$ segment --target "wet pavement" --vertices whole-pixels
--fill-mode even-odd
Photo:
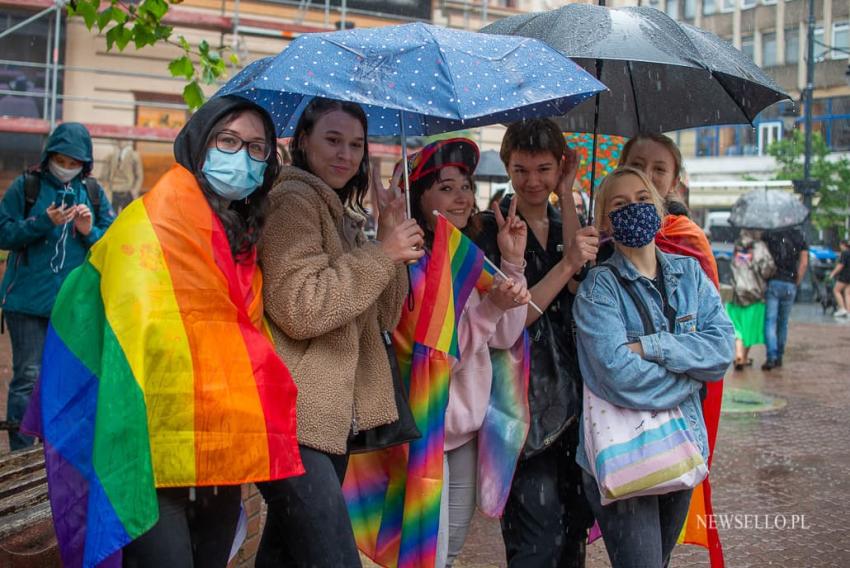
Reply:
[[[764,358],[764,347],[753,348],[754,367],[729,374],[724,385],[728,393],[756,392],[774,404],[765,405],[763,411],[746,411],[747,396],[722,415],[712,475],[716,520],[731,525],[720,530],[727,566],[734,568],[774,566],[786,568],[850,566],[850,515],[847,511],[850,494],[850,320],[838,321],[822,314],[819,305],[795,305],[783,368],[766,373],[758,369]],[[456,568],[489,568],[506,566],[497,522],[478,515]],[[674,552],[671,567],[709,567],[707,551],[695,546],[679,546]],[[602,541],[589,545],[588,568],[599,568],[609,565]]]

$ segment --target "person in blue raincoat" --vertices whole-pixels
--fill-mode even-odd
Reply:
[[[0,304],[12,344],[13,376],[8,392],[7,421],[11,427],[9,437],[11,450],[29,447],[34,439],[17,433],[14,427],[23,417],[35,382],[39,374],[48,320],[61,285],[70,272],[83,262],[90,247],[102,236],[114,218],[110,203],[103,189],[98,185],[87,187],[86,177],[91,173],[93,162],[91,135],[80,123],[62,123],[48,137],[39,166],[15,179],[0,202],[0,249],[10,251],[0,294]],[[27,177],[32,189],[27,191]],[[31,203],[27,204],[28,193]]]

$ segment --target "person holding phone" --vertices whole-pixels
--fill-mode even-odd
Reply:
[[[15,179],[7,190],[0,204],[0,248],[9,252],[0,298],[5,324],[8,328],[12,345],[13,377],[9,387],[7,407],[7,420],[12,428],[9,433],[10,447],[14,451],[32,445],[33,438],[19,434],[14,427],[22,418],[35,382],[40,373],[42,353],[49,318],[59,289],[68,274],[83,262],[90,247],[102,236],[114,219],[110,203],[104,191],[93,179],[87,180],[92,170],[93,158],[91,137],[85,126],[79,123],[62,123],[49,136],[39,164]]]

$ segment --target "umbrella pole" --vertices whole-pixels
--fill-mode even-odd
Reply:
[[[593,214],[595,187],[595,174],[599,112],[600,95],[598,93],[595,97],[594,122],[591,161],[588,213],[587,211],[588,226],[593,224]],[[602,69],[603,63],[601,59],[596,59],[596,79],[600,81]],[[602,7],[606,6],[606,0],[598,0],[598,5]]]
[[[401,142],[402,144],[402,161],[403,171],[404,189],[406,209],[407,219],[411,218],[411,212],[410,189],[408,173],[408,155],[406,139],[404,116],[404,111],[400,111]]]
[[[593,213],[595,189],[597,142],[598,136],[599,109],[600,103],[600,96],[598,93],[595,97],[593,134],[590,170],[589,202],[587,215],[588,221],[588,225],[592,225],[593,221]],[[603,63],[601,59],[596,59],[596,77],[598,81],[601,76]],[[604,0],[601,0],[601,5],[604,5]]]

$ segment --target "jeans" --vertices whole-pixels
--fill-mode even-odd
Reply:
[[[304,446],[299,446],[301,457],[306,473],[301,476],[256,484],[268,506],[267,519],[255,561],[255,568],[348,568],[361,566],[351,523],[341,487],[348,461],[348,455],[332,455]]]
[[[33,388],[40,374],[44,344],[48,325],[48,318],[35,316],[18,312],[4,312],[3,316],[9,331],[12,349],[13,367],[13,376],[9,386],[7,405],[7,421],[11,423],[20,423],[26,411]],[[34,438],[20,434],[16,431],[9,431],[10,450],[16,450],[26,448],[34,444]]]
[[[797,292],[797,286],[791,282],[773,279],[768,281],[766,296],[765,331],[765,338],[768,361],[775,362],[783,357],[786,342],[789,317]]]
[[[579,568],[584,566],[586,537],[593,521],[581,484],[581,470],[575,462],[578,430],[575,424],[567,429],[556,442],[541,452],[518,462],[509,497],[501,521],[502,533],[505,544],[507,561],[510,568]]]
[[[623,499],[603,507],[596,480],[584,471],[583,482],[590,506],[599,524],[612,568],[661,568],[667,566],[672,552],[687,516],[692,489],[656,496],[645,496]]]
[[[478,456],[476,436],[466,444],[444,453],[444,474],[440,508],[440,517],[437,550],[437,557],[435,568],[450,568],[462,550],[476,508],[477,492],[477,476]]]
[[[241,486],[195,487],[195,498],[191,500],[189,487],[157,489],[157,497],[159,509],[159,519],[152,529],[126,546],[123,553],[123,568],[161,568],[168,567],[191,568],[223,568],[227,566],[239,519],[241,504]]]

